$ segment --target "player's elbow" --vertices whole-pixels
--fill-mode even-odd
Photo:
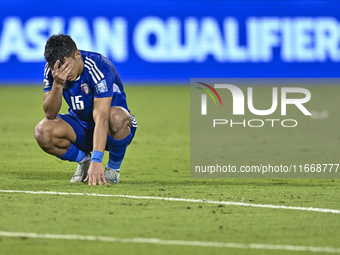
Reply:
[[[56,114],[53,114],[49,112],[45,112],[45,117],[50,120],[54,120],[57,116]]]
[[[53,116],[51,115],[45,114],[46,118],[50,120],[53,120],[57,117],[54,115]]]

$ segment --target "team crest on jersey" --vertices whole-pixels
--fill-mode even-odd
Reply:
[[[88,86],[85,82],[84,84],[81,84],[81,88],[82,90],[85,94],[89,94],[90,91]]]

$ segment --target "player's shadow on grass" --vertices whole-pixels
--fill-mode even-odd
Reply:
[[[30,171],[12,172],[6,173],[9,175],[16,175],[18,179],[27,180],[43,180],[41,181],[48,180],[62,180],[69,181],[69,180],[72,176],[73,173],[71,171],[70,173],[58,171],[36,171],[28,170]]]
[[[205,180],[198,179],[194,179],[178,181],[172,180],[165,180],[160,181],[158,180],[149,181],[127,180],[123,180],[123,184],[141,185],[168,186],[174,187],[179,186],[178,189],[182,186],[202,186],[203,189],[205,185],[206,186],[236,186],[245,186],[248,188],[251,186],[267,186],[300,187],[308,187],[315,186],[315,187],[339,183],[337,179],[322,179],[313,178],[309,179],[203,179]]]
[[[134,185],[149,186],[160,187],[169,186],[173,188],[178,187],[179,189],[184,186],[198,186],[202,187],[219,186],[222,188],[226,186],[238,186],[253,187],[260,186],[264,187],[269,186],[296,187],[316,187],[328,185],[336,185],[340,182],[336,179],[316,179],[318,178],[310,179],[199,179],[177,180],[150,180],[146,181],[145,179],[131,179],[127,178],[122,180],[120,185]],[[40,181],[51,180],[55,180],[68,182],[73,173],[71,169],[69,172],[63,171],[58,171],[52,170],[40,171],[28,170],[30,171],[10,172],[3,172],[2,175],[13,175],[17,176],[17,179],[28,180],[36,180]]]

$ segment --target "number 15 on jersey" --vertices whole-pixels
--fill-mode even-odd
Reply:
[[[70,96],[72,106],[73,110],[84,110],[84,102],[82,100],[82,96],[80,95],[78,96]]]

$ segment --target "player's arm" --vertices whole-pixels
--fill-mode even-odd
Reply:
[[[106,145],[109,126],[109,117],[111,105],[112,97],[107,97],[103,98],[94,98],[93,117],[95,124],[94,134],[93,141],[93,152],[98,151],[104,153]],[[103,181],[106,186],[106,180],[104,176],[104,173],[102,165],[100,162],[92,161],[88,173],[88,175],[84,181],[88,181],[88,185],[96,185],[97,181],[100,186]]]
[[[53,83],[51,91],[48,91],[44,93],[44,102],[43,107],[45,114],[46,118],[51,119],[55,119],[60,110],[62,103],[63,84],[65,83],[70,72],[72,68],[72,66],[67,62],[65,62],[60,68],[59,66],[60,62],[58,59],[55,64],[53,69],[51,68],[53,79]]]

